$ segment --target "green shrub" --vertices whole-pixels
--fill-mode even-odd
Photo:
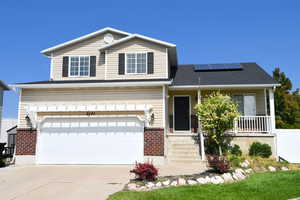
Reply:
[[[241,156],[242,154],[242,152],[239,145],[235,144],[233,144],[235,145],[231,147],[229,151],[230,151],[231,154],[237,156]]]
[[[240,167],[240,163],[244,162],[245,160],[245,158],[239,156],[233,155],[228,155],[227,158],[229,162],[231,167]]]
[[[250,147],[249,151],[249,155],[252,156],[261,156],[259,157],[267,158],[271,156],[272,155],[271,146],[267,144],[262,144],[259,142],[254,142]]]

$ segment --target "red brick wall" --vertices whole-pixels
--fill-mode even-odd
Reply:
[[[147,156],[164,156],[164,129],[160,128],[145,128],[144,135],[144,155]]]
[[[17,129],[16,140],[16,155],[35,155],[36,145],[37,130],[28,129]]]

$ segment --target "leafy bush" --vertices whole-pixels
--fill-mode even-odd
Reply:
[[[230,153],[233,155],[237,156],[241,156],[242,154],[242,152],[239,145],[235,144],[234,145],[234,146],[230,148]]]
[[[136,163],[136,165],[134,169],[130,171],[130,172],[135,174],[137,179],[140,180],[152,181],[156,180],[158,174],[158,170],[156,169],[152,163],[151,163],[145,162],[147,163]]]
[[[209,155],[207,156],[208,160],[209,166],[215,170],[216,172],[220,173],[224,173],[228,172],[230,168],[230,164],[226,158],[222,156],[214,155]]]
[[[259,157],[267,158],[271,156],[272,155],[271,146],[267,144],[262,144],[259,142],[254,142],[250,147],[249,151],[249,155],[252,156],[261,156]]]
[[[228,159],[231,167],[240,167],[240,163],[244,162],[245,160],[245,158],[243,157],[238,156],[234,155],[231,155],[227,156]]]

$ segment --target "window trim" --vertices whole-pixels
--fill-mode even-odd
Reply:
[[[244,97],[248,95],[251,96],[249,95],[255,96],[255,116],[257,116],[257,94],[255,93],[232,93],[232,97],[235,95],[242,95],[243,97],[244,112],[244,113],[240,113],[242,117],[243,116],[247,116],[249,115],[245,115],[245,105],[244,100],[245,100]]]
[[[135,52],[131,53],[127,52],[126,54],[125,52],[125,74],[128,75],[126,74],[131,75],[143,75],[148,74],[148,52]],[[146,54],[146,69],[145,73],[137,73],[139,72],[129,73],[127,71],[127,55],[130,54],[135,54],[137,59],[137,54]],[[137,70],[137,62],[136,64],[136,72]]]
[[[91,66],[90,60],[90,56],[88,55],[81,55],[77,56],[69,56],[69,61],[68,66],[69,64],[68,69],[68,77],[80,77],[78,78],[83,77],[90,77],[90,64]],[[88,57],[89,64],[88,71],[88,75],[80,75],[80,57]],[[71,57],[79,57],[79,62],[78,71],[78,75],[71,75]]]

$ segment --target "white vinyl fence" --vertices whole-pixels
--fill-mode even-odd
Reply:
[[[277,136],[277,152],[278,156],[286,160],[291,163],[300,163],[300,129],[276,129],[275,132]]]

